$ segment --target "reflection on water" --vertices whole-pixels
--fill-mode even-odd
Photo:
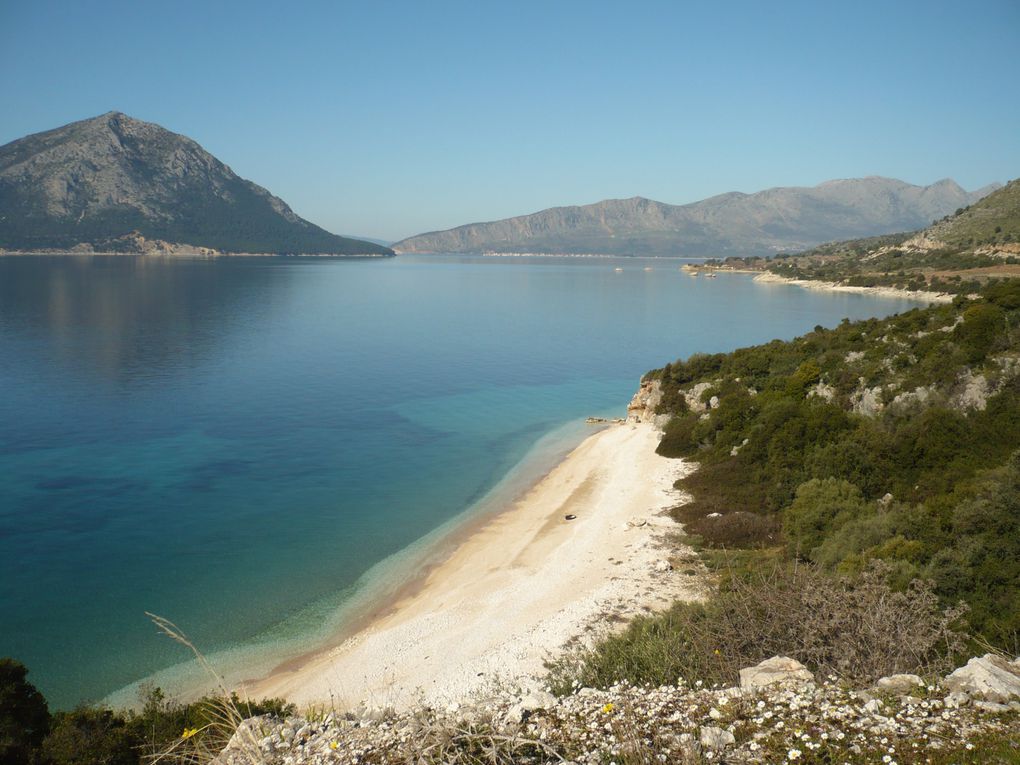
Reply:
[[[86,369],[109,380],[128,384],[134,378],[144,379],[200,361],[238,326],[248,326],[261,320],[271,320],[271,311],[288,289],[294,269],[280,268],[276,259],[248,262],[244,268],[233,268],[221,260],[177,260],[137,256],[58,256],[39,258],[17,257],[0,258],[0,328],[8,341],[15,331],[46,329],[36,340],[45,343],[49,361],[78,370]]]

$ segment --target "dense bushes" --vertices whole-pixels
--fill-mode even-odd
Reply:
[[[603,688],[622,680],[640,684],[674,684],[679,677],[688,682],[730,685],[737,683],[739,669],[777,655],[793,656],[823,676],[834,675],[851,682],[870,683],[882,676],[899,672],[933,673],[948,670],[964,643],[958,631],[961,609],[941,607],[930,585],[916,580],[900,591],[893,591],[887,583],[888,568],[877,563],[859,576],[832,578],[809,566],[771,564],[724,582],[719,593],[706,603],[677,603],[666,613],[635,619],[622,634],[609,637],[591,650],[575,653],[551,666],[551,682],[557,692],[568,692],[574,684]]]
[[[130,765],[157,760],[172,749],[176,762],[206,761],[224,747],[232,732],[232,724],[243,718],[264,714],[285,715],[294,712],[293,707],[278,699],[248,702],[233,695],[229,698],[208,697],[186,704],[169,698],[157,687],[145,691],[140,710],[123,713],[101,707],[87,706],[50,715],[45,698],[27,681],[27,669],[16,660],[0,658],[0,762],[4,765]]]

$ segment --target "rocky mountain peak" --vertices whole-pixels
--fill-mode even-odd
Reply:
[[[333,235],[300,218],[284,202],[260,186],[243,179],[191,139],[117,111],[110,112],[20,139],[0,148],[0,247],[31,248],[97,244],[136,231],[148,238],[228,251],[336,254],[390,254],[389,248]]]

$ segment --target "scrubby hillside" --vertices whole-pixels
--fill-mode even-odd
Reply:
[[[663,395],[658,411],[671,415],[658,451],[697,460],[701,468],[681,482],[694,498],[674,513],[709,546],[781,550],[786,559],[807,561],[829,572],[854,575],[875,559],[886,562],[900,587],[915,578],[931,580],[946,605],[963,599],[970,608],[966,618],[970,632],[1005,648],[1020,650],[1020,316],[1020,280],[990,284],[979,297],[879,320],[860,322],[726,354],[693,356],[650,373]]]

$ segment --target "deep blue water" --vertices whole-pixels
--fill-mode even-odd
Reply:
[[[741,275],[696,279],[679,272],[677,262],[594,259],[533,259],[402,256],[396,259],[355,261],[269,258],[167,261],[125,257],[0,259],[0,655],[12,655],[29,665],[31,679],[56,706],[97,698],[187,658],[179,646],[156,634],[144,611],[171,617],[208,653],[283,643],[298,651],[335,626],[337,608],[362,586],[368,569],[470,508],[530,453],[523,475],[582,437],[586,414],[622,414],[644,371],[697,351],[721,351],[836,324],[842,319],[891,314],[913,306],[906,301],[760,285]],[[544,458],[532,451],[543,437]]]

